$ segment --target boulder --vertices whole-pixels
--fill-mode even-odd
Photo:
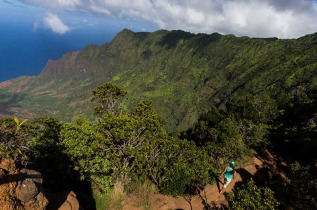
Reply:
[[[37,187],[33,181],[29,179],[27,179],[23,181],[18,190],[18,199],[24,202],[27,202],[31,200],[36,197],[39,192]]]
[[[79,203],[76,197],[76,194],[72,191],[68,193],[66,200],[59,208],[58,210],[79,210]]]
[[[47,205],[48,205],[48,201],[47,199],[41,191],[35,198],[30,201],[26,203],[25,204],[24,206],[25,210],[34,210],[34,209],[38,210],[42,210],[46,209]]]
[[[43,191],[42,186],[43,179],[41,173],[33,170],[27,169],[23,169],[19,171],[14,161],[14,160],[4,158],[0,160],[0,210],[4,209],[27,210],[45,210],[48,204],[48,200],[42,192]]]

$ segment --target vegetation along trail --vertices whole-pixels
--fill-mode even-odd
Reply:
[[[149,200],[150,204],[150,209],[155,210],[177,210],[175,209],[189,210],[193,209],[194,210],[216,209],[221,208],[228,204],[225,195],[226,192],[234,192],[236,188],[248,182],[251,178],[257,182],[262,182],[269,181],[263,179],[269,179],[275,176],[279,176],[286,181],[288,180],[284,173],[278,169],[278,165],[285,165],[285,163],[274,156],[266,149],[262,154],[255,154],[255,156],[242,167],[234,168],[237,172],[237,176],[231,182],[226,189],[224,193],[219,193],[219,187],[221,190],[222,184],[218,181],[217,183],[211,184],[206,185],[203,190],[201,190],[199,194],[191,197],[187,196],[183,196],[173,197],[157,193],[151,196]],[[132,196],[127,198],[123,210],[141,210],[145,208],[138,205],[138,197]],[[223,178],[219,181],[223,182]]]

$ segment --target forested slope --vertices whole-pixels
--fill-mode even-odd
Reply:
[[[0,115],[10,115],[17,114],[25,119],[41,115],[50,115],[66,121],[72,121],[75,115],[84,115],[91,116],[91,90],[104,82],[111,81],[121,86],[129,92],[129,97],[124,103],[129,109],[142,99],[149,99],[153,101],[154,108],[160,114],[167,119],[168,130],[183,130],[191,127],[201,113],[205,112],[213,105],[219,106],[235,95],[249,93],[254,94],[273,89],[282,89],[289,90],[296,86],[312,83],[316,83],[317,65],[317,34],[308,35],[298,39],[280,40],[275,38],[265,39],[255,39],[247,37],[236,37],[232,35],[208,34],[193,34],[181,31],[169,31],[161,30],[151,33],[137,33],[127,30],[122,30],[112,41],[101,46],[90,45],[80,51],[67,53],[58,61],[49,61],[41,74],[35,77],[22,77],[0,84]]]

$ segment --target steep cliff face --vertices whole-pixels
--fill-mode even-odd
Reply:
[[[44,69],[41,73],[40,76],[45,77],[52,77],[56,79],[67,76],[68,75],[69,76],[72,74],[77,73],[77,68],[76,59],[79,53],[79,51],[75,52],[69,52],[64,55],[63,55],[61,59],[57,61],[52,60],[48,60],[48,61]]]
[[[69,52],[63,55],[61,59],[55,61],[51,60],[48,61],[43,71],[39,76],[45,78],[63,79],[67,78],[80,79],[86,78],[90,76],[97,71],[95,67],[97,61],[94,59],[100,47],[96,45],[89,45],[81,51],[73,52]]]
[[[24,116],[52,115],[64,120],[70,120],[76,115],[89,115],[92,106],[90,102],[91,90],[104,82],[111,81],[120,85],[129,92],[129,99],[124,103],[130,107],[142,99],[149,99],[153,101],[154,108],[168,120],[169,130],[186,129],[197,119],[200,113],[204,112],[212,105],[219,105],[239,93],[249,93],[253,94],[265,91],[270,87],[288,89],[301,84],[316,82],[317,68],[317,33],[294,40],[262,39],[254,39],[246,37],[237,37],[233,35],[207,34],[193,34],[181,31],[169,31],[161,30],[151,33],[137,33],[127,30],[122,30],[112,41],[101,46],[90,45],[80,51],[67,53],[61,59],[54,61],[49,61],[41,74],[37,77],[30,78],[26,77],[16,79],[0,85],[0,115],[17,115]]]

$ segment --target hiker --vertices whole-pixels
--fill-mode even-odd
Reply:
[[[235,178],[236,172],[234,168],[237,165],[234,162],[230,161],[229,164],[221,174],[219,177],[220,179],[224,174],[224,182],[223,187],[220,192],[221,194],[224,190],[228,185],[231,181],[231,180]]]

